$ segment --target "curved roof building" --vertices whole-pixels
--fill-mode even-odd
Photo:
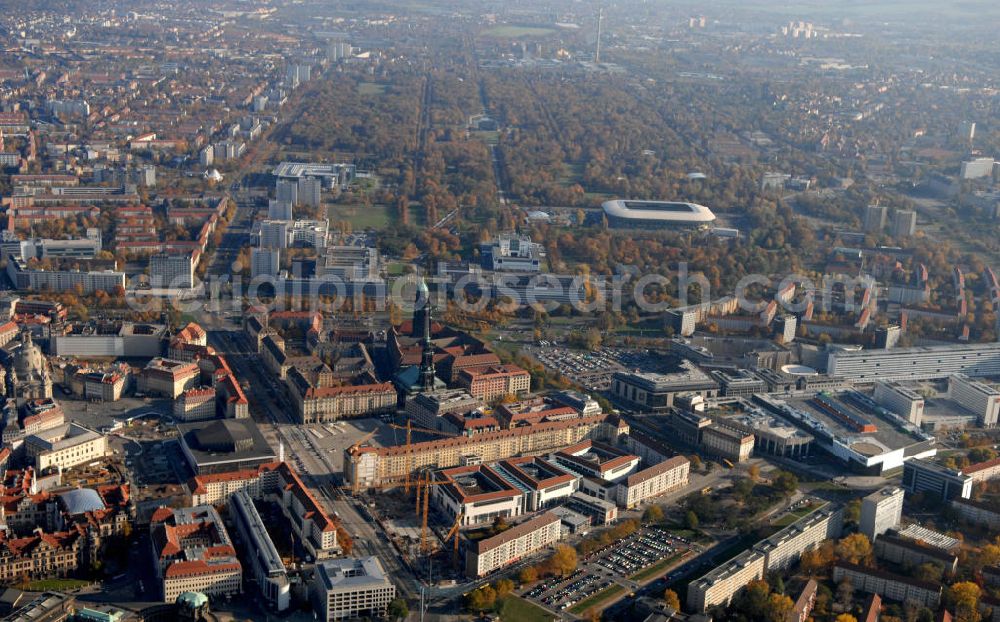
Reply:
[[[708,207],[693,203],[618,199],[605,202],[602,207],[610,226],[617,227],[666,228],[699,228],[706,227],[715,221],[716,217]]]

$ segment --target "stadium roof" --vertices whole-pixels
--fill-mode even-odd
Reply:
[[[681,202],[626,200],[613,200],[603,203],[602,208],[606,216],[625,220],[644,221],[659,221],[665,223],[673,223],[695,225],[708,224],[714,222],[716,218],[709,208],[698,204]]]

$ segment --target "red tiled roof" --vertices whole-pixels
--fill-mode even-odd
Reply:
[[[312,387],[307,390],[305,397],[317,399],[335,397],[340,395],[344,395],[364,393],[395,393],[394,385],[390,382],[376,384],[352,385],[333,387]]]
[[[238,572],[243,569],[238,561],[230,563],[212,564],[199,560],[187,561],[174,562],[167,567],[165,573],[165,578],[170,579],[184,577],[220,573]]]
[[[962,470],[963,473],[967,475],[995,467],[1000,466],[1000,457],[994,459],[970,465]]]

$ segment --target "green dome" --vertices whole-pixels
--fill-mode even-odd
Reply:
[[[200,608],[208,604],[208,598],[205,594],[198,592],[189,592],[184,592],[179,595],[176,602],[179,605],[183,605],[195,609]]]

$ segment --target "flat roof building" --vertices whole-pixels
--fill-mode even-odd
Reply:
[[[905,462],[902,483],[903,488],[912,493],[926,493],[945,500],[956,498],[967,499],[971,497],[973,485],[973,477],[964,474],[959,470],[949,469],[930,460],[910,460]]]
[[[883,571],[844,562],[835,562],[833,569],[833,580],[837,583],[847,580],[856,591],[876,594],[885,599],[927,607],[933,609],[937,607],[940,601],[942,590],[941,584],[920,581]]]
[[[310,587],[310,595],[320,620],[329,621],[350,618],[380,618],[384,616],[389,605],[395,597],[396,589],[377,557],[355,559],[348,558],[325,561],[317,565],[313,581]]]
[[[34,462],[35,469],[41,471],[51,467],[68,468],[102,459],[107,455],[107,440],[105,436],[95,431],[75,423],[69,423],[39,431],[25,438],[24,444],[27,457]]]
[[[466,550],[466,575],[471,578],[477,578],[515,562],[558,541],[561,536],[561,518],[550,512],[546,512],[521,522],[494,536],[470,543]]]
[[[914,425],[920,426],[922,420],[925,404],[924,398],[915,391],[898,383],[880,382],[875,385],[874,401],[881,406],[905,419]]]
[[[964,374],[970,377],[1000,376],[1000,343],[982,343],[904,348],[896,348],[889,350],[837,350],[829,353],[827,359],[827,373],[832,376],[840,376],[855,382],[944,379],[955,374]]]
[[[980,424],[984,427],[996,427],[1000,416],[1000,390],[981,382],[973,380],[964,374],[955,374],[949,378],[949,392],[952,400],[977,416]]]
[[[451,522],[461,515],[461,525],[466,526],[491,523],[498,518],[509,519],[516,517],[523,513],[524,498],[521,490],[510,483],[491,467],[484,465],[471,465],[451,468],[436,472],[435,479],[439,482],[446,482],[433,487],[431,494],[434,501],[448,517]]]
[[[229,419],[179,424],[177,428],[181,447],[184,455],[195,474],[226,472],[257,467],[276,460],[276,455],[251,419]]]
[[[288,608],[290,603],[290,587],[285,566],[250,496],[244,491],[238,491],[230,497],[231,516],[246,550],[246,557],[250,558],[252,576],[266,602],[280,612]]]
[[[898,526],[901,520],[904,496],[904,490],[896,486],[887,486],[863,498],[861,506],[860,527],[860,532],[867,536],[870,541],[874,541],[885,532]]]
[[[687,598],[687,608],[699,613],[717,605],[728,606],[736,593],[752,581],[762,579],[765,573],[765,556],[756,550],[746,550],[698,579],[691,582],[688,587]]]
[[[524,456],[501,461],[495,465],[495,469],[508,481],[524,492],[524,512],[535,512],[555,503],[561,502],[575,493],[578,488],[578,478],[549,461],[536,456]]]
[[[615,372],[612,377],[611,390],[612,397],[629,407],[642,412],[665,412],[674,405],[674,398],[680,393],[692,393],[707,397],[715,397],[718,393],[718,384],[689,361],[681,361],[678,371],[671,373],[629,372]]]

